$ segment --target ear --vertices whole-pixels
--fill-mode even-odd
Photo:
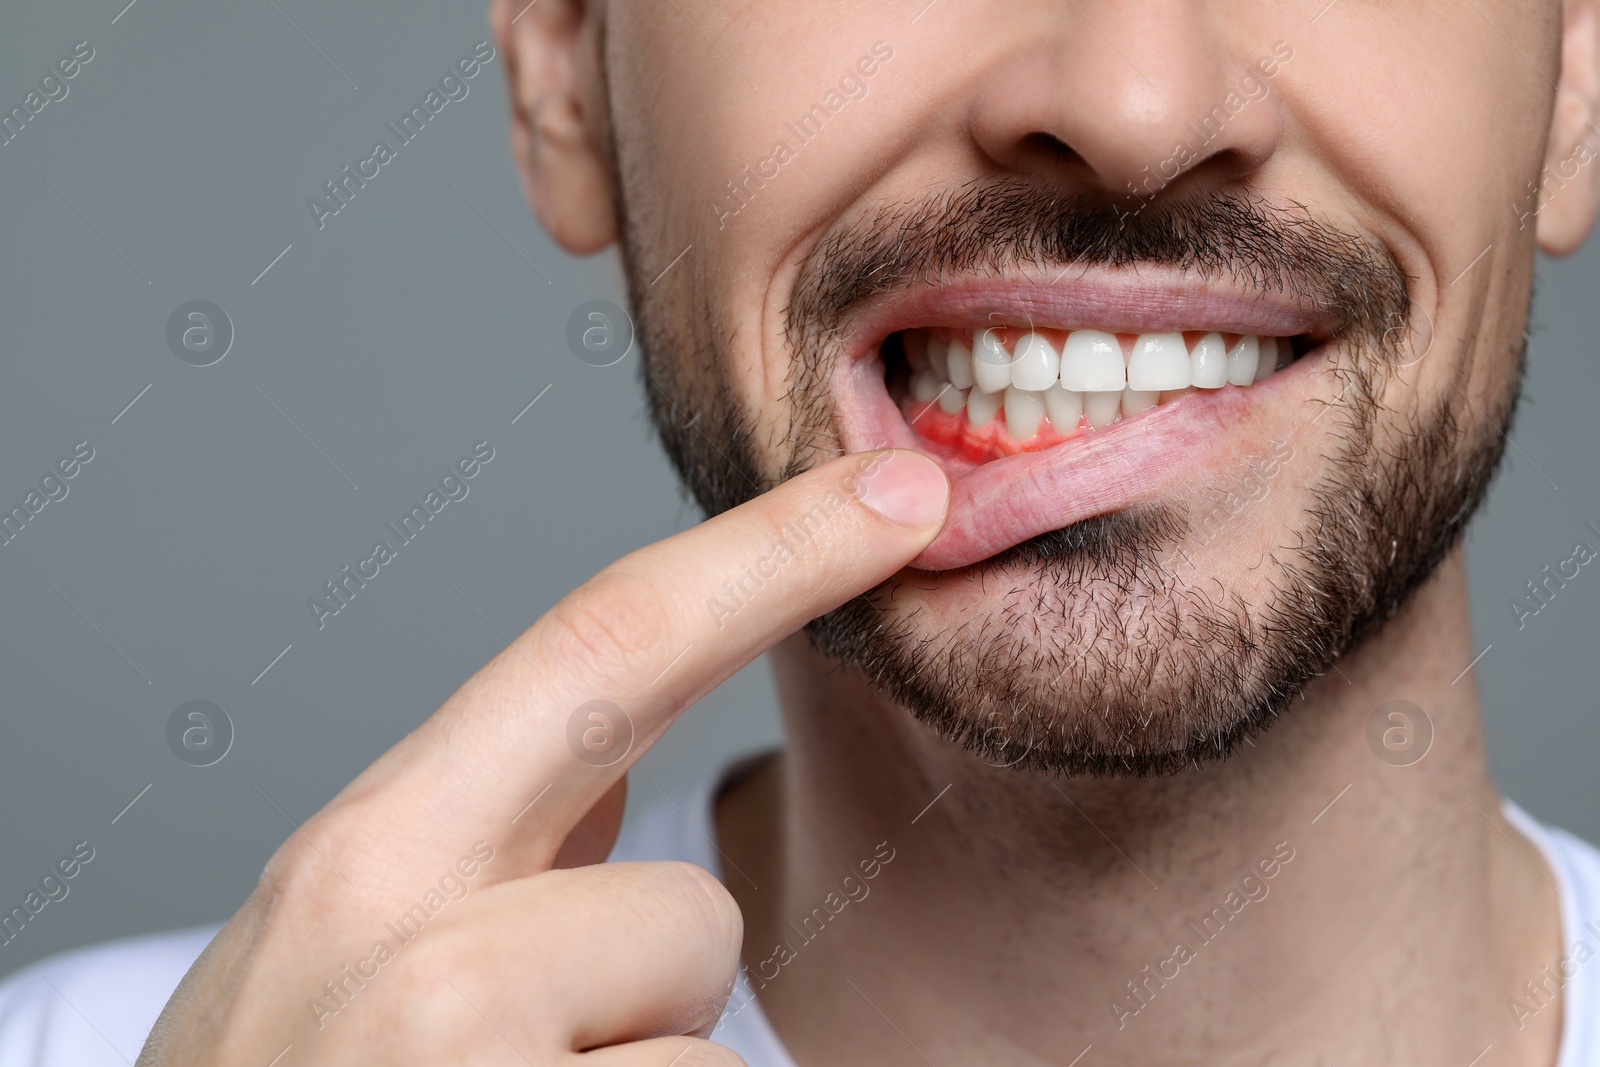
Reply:
[[[511,149],[529,204],[544,227],[562,247],[578,255],[603,249],[616,239],[617,229],[601,56],[600,12],[598,0],[491,0],[489,20],[504,60],[510,98]]]
[[[1537,191],[1531,194],[1541,204],[1536,231],[1540,247],[1549,254],[1560,256],[1572,253],[1581,246],[1594,225],[1600,206],[1600,0],[1565,0],[1561,68],[1546,159]]]

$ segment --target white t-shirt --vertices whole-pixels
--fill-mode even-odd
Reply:
[[[190,965],[219,929],[215,924],[186,930],[128,939],[65,953],[29,966],[0,984],[0,1067],[123,1067],[135,1060],[157,1016]],[[1509,801],[1504,804],[1507,817],[1540,848],[1554,874],[1560,892],[1563,955],[1544,976],[1528,976],[1552,990],[1564,978],[1561,1051],[1556,1067],[1600,1067],[1600,851],[1564,831],[1543,826]],[[722,879],[722,867],[714,839],[713,798],[720,777],[673,796],[627,828],[612,851],[612,860],[680,860],[698,864]],[[795,1067],[763,1013],[743,973],[712,1038],[741,1054],[750,1067]],[[1527,1012],[1548,1011],[1529,995],[1521,1000]]]

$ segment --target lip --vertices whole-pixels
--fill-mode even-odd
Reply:
[[[867,307],[854,322],[832,382],[840,442],[850,453],[889,446],[918,450],[938,461],[951,479],[952,493],[945,528],[910,566],[939,572],[969,566],[1039,534],[1166,495],[1188,492],[1229,456],[1265,446],[1263,421],[1293,396],[1303,396],[1303,378],[1326,358],[1331,321],[1285,294],[1249,292],[1220,279],[1149,268],[1086,268],[1061,283],[1014,277],[961,278],[899,291]],[[1289,366],[1250,386],[1197,391],[1101,432],[1082,433],[1052,447],[973,465],[917,436],[886,388],[880,346],[895,331],[920,327],[975,328],[986,325],[1088,327],[1128,332],[1175,330],[1309,337],[1315,346]]]

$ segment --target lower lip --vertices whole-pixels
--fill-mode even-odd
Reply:
[[[938,461],[952,481],[952,492],[945,528],[911,565],[934,572],[970,566],[1033,537],[1097,515],[1122,510],[1165,495],[1185,493],[1228,457],[1252,451],[1261,412],[1282,405],[1286,386],[1326,357],[1316,349],[1253,386],[1196,391],[1101,431],[1081,431],[1059,444],[975,464],[954,449],[919,437],[888,392],[879,360],[842,360],[836,385],[841,443],[849,453],[893,446],[920,451]]]

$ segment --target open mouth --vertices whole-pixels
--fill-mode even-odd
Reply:
[[[912,566],[933,572],[970,566],[1034,537],[1100,514],[1135,508],[1203,503],[1208,488],[1225,484],[1246,460],[1305,429],[1307,405],[1328,387],[1315,372],[1330,365],[1339,342],[1329,313],[1285,295],[1241,288],[1228,278],[1209,280],[1154,267],[1133,271],[1097,267],[1084,270],[1070,286],[1019,276],[949,278],[895,293],[863,311],[833,372],[836,427],[847,452],[892,447],[920,450],[942,464],[953,485],[946,526]]]
[[[1148,412],[1197,392],[1249,387],[1286,367],[1314,346],[1309,337],[1202,332],[1117,333],[1096,329],[987,327],[969,331],[917,328],[891,334],[882,347],[886,387],[913,431],[947,462],[978,464],[1026,451],[1041,451],[1080,436],[1107,432]]]

